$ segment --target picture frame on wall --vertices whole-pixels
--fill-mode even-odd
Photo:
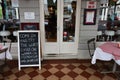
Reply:
[[[39,30],[39,23],[21,23],[21,30]]]
[[[97,10],[95,9],[84,9],[84,19],[83,24],[86,25],[95,25],[96,23],[96,18]]]

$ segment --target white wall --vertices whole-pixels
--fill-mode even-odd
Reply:
[[[81,14],[81,19],[80,26],[81,24],[80,30],[79,43],[78,55],[78,59],[89,59],[90,57],[88,52],[87,41],[87,40],[91,38],[96,37],[97,33],[98,23],[98,19],[97,21],[98,17],[98,15],[99,9],[98,11],[99,7],[98,9],[99,5],[99,0],[97,2],[97,11],[96,18],[97,16],[96,20],[96,24],[94,25],[83,25],[84,11],[84,10],[86,7],[86,1],[88,0],[82,0],[82,4],[85,4],[81,6],[81,10],[82,16]]]
[[[38,22],[41,20],[39,18],[41,17],[39,17],[40,15],[39,11],[40,13],[39,9],[40,11],[39,6],[39,0],[19,0],[19,10],[20,16],[20,20],[21,24],[23,22]],[[34,12],[35,14],[35,19],[30,19],[32,20],[28,19],[25,19],[24,16],[24,12]]]

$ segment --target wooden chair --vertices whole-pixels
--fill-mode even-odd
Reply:
[[[89,54],[92,60],[92,57],[94,53],[93,51],[94,51],[96,47],[95,44],[95,38],[92,38],[87,41],[87,42]]]

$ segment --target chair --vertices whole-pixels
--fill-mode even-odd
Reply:
[[[87,42],[89,53],[89,54],[92,60],[93,52],[94,54],[93,50],[95,50],[95,46],[96,48],[95,43],[95,38],[92,38],[87,41]]]
[[[5,48],[0,50],[0,54],[4,52],[5,52],[5,58],[0,60],[0,69],[3,70],[3,66],[6,65],[7,57],[7,53],[6,53],[9,48],[9,53],[11,50],[11,40],[6,38],[3,38],[3,40],[4,44],[3,42],[4,46],[9,46]],[[6,44],[7,43],[9,44]]]
[[[102,31],[98,31],[97,33],[97,37],[99,41],[102,36]]]
[[[107,35],[107,41],[110,41],[108,40],[112,41],[114,39],[112,38],[115,34],[115,32],[113,31],[105,31],[105,35]]]
[[[7,38],[3,38],[4,45],[7,45],[9,48],[9,53],[11,50],[12,41],[11,40]],[[7,42],[8,44],[9,45],[6,44]]]
[[[4,52],[5,52],[5,59],[4,60],[6,64],[6,52],[8,49],[9,48],[5,48],[0,50],[0,54]]]
[[[0,54],[3,53],[5,53],[4,57],[5,55],[5,58],[4,59],[0,59],[0,73],[4,72],[3,71],[3,66],[6,65],[7,58],[6,53],[8,49],[9,48],[5,48],[0,50]]]

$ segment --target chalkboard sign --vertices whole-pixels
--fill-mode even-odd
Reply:
[[[21,67],[38,66],[39,66],[39,70],[41,65],[40,58],[40,41],[39,36],[40,38],[39,31],[18,31],[18,52],[19,56],[18,54],[19,64],[19,70],[21,70]]]

